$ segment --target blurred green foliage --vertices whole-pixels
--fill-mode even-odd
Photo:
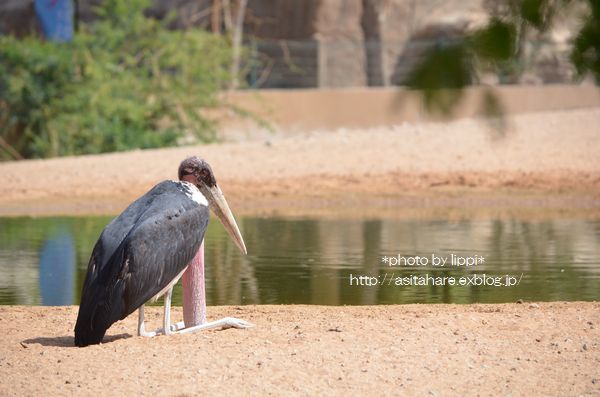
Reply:
[[[429,110],[433,112],[440,112],[445,115],[452,110],[456,99],[457,91],[471,83],[471,64],[465,53],[467,50],[464,43],[453,44],[447,45],[439,45],[432,49],[421,64],[416,68],[412,72],[407,83],[408,88],[418,89],[422,92],[424,105]]]
[[[579,32],[575,39],[573,50],[571,54],[571,60],[575,66],[580,79],[589,73],[595,78],[596,85],[600,85],[600,0],[589,0],[591,12],[587,17],[582,28]]]
[[[466,87],[479,81],[482,75],[486,73],[496,74],[501,82],[516,82],[526,70],[523,47],[529,33],[543,33],[551,27],[555,17],[565,10],[572,3],[586,3],[591,12],[587,16],[575,38],[570,57],[580,79],[591,73],[596,82],[600,86],[600,0],[493,0],[490,12],[490,19],[486,26],[444,43],[436,43],[425,55],[422,62],[413,69],[404,84],[410,88],[417,90],[421,93],[426,110],[435,114],[449,115],[459,103]],[[502,114],[502,103],[494,96],[492,91],[486,90],[480,113],[499,118]]]
[[[549,6],[550,2],[546,0],[523,0],[519,2],[514,1],[510,3],[513,9],[513,14],[520,15],[522,19],[539,30],[545,30],[548,25],[550,14],[555,9]]]
[[[21,40],[11,37],[0,37],[0,158],[33,158],[116,151],[138,148],[149,148],[214,139],[214,126],[199,113],[200,108],[217,106],[217,94],[230,80],[231,49],[226,39],[199,30],[171,31],[165,27],[169,20],[161,22],[145,17],[143,11],[148,5],[148,0],[106,0],[97,11],[100,21],[84,27],[71,43],[53,43],[31,38]]]
[[[501,62],[509,60],[511,56],[515,53],[515,39],[516,35],[515,28],[512,24],[504,22],[494,17],[486,27],[473,33],[470,39],[470,44],[474,54],[482,60],[486,60],[492,62]]]

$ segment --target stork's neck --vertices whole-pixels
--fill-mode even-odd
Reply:
[[[192,200],[199,204],[204,206],[208,206],[208,202],[206,198],[200,191],[197,186],[189,182],[184,180],[176,181],[179,185],[181,190]]]
[[[182,278],[183,288],[183,302],[184,322],[186,328],[202,324],[206,322],[205,278],[204,271],[204,242],[203,240],[198,251],[188,266]]]

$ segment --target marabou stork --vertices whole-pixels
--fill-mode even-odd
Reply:
[[[186,333],[209,328],[227,327],[246,328],[253,324],[232,317],[205,324],[204,262],[203,241],[209,218],[209,208],[216,214],[240,250],[245,254],[246,247],[233,216],[208,164],[198,157],[189,157],[179,165],[178,181],[167,180],[160,183],[134,202],[122,213],[107,225],[101,234],[92,252],[82,293],[80,306],[75,329],[75,346],[84,346],[101,343],[107,329],[115,322],[124,318],[139,308],[138,336],[152,336],[162,333]],[[164,295],[164,317],[163,328],[152,332],[144,331],[144,303]],[[183,275],[184,282],[184,322],[170,325],[170,311],[172,288]]]

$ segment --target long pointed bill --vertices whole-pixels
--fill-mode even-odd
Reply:
[[[242,237],[238,227],[226,200],[218,185],[215,185],[212,189],[202,184],[201,190],[207,199],[211,210],[216,214],[227,231],[239,249],[245,254],[248,254]]]

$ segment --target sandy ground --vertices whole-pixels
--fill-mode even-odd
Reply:
[[[535,303],[491,305],[416,305],[333,307],[321,306],[269,306],[209,307],[211,318],[233,315],[254,322],[257,327],[246,330],[205,331],[201,334],[165,336],[149,339],[135,336],[137,317],[132,316],[110,328],[104,344],[83,348],[73,347],[73,328],[77,307],[0,307],[0,395],[88,395],[101,396],[124,395],[172,396],[193,395],[362,395],[479,396],[600,396],[600,303]],[[159,326],[162,308],[155,307],[149,310],[148,321]],[[181,318],[181,309],[175,309],[175,318]]]
[[[406,124],[394,127],[351,130],[319,131],[292,134],[278,131],[272,134],[256,133],[240,141],[193,147],[141,151],[34,161],[0,163],[0,215],[36,215],[86,213],[117,213],[128,203],[162,179],[175,178],[178,164],[186,156],[194,154],[206,158],[212,166],[219,183],[237,213],[281,213],[310,214],[323,208],[347,208],[350,214],[375,209],[397,212],[407,208],[411,214],[423,208],[440,208],[443,212],[450,208],[549,208],[597,214],[600,205],[600,108],[518,115],[508,119],[508,129],[503,136],[489,130],[482,121],[467,119],[444,123]]]

